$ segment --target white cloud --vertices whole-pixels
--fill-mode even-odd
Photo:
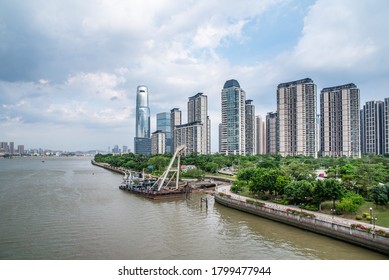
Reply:
[[[312,7],[305,19],[305,24],[302,36],[293,53],[295,60],[292,62],[299,63],[304,67],[314,69],[325,69],[333,68],[337,70],[344,70],[355,71],[355,67],[374,67],[374,64],[377,60],[377,56],[382,56],[383,47],[387,46],[387,40],[382,41],[382,36],[388,19],[381,16],[377,16],[377,12],[381,9],[388,11],[387,5],[371,5],[374,4],[379,4],[380,1],[367,2],[361,1],[317,1]]]
[[[50,1],[37,0],[33,2],[23,1],[10,1],[0,13],[0,84],[0,129],[11,124],[15,133],[18,126],[24,129],[34,126],[40,129],[46,124],[52,127],[51,131],[58,129],[71,131],[65,124],[81,134],[82,127],[89,133],[105,139],[102,146],[113,145],[114,139],[120,138],[122,142],[132,141],[133,132],[136,85],[146,84],[150,91],[150,103],[152,115],[179,106],[185,116],[187,98],[201,91],[208,96],[213,132],[213,151],[217,150],[217,126],[220,119],[220,92],[225,81],[232,78],[237,79],[262,116],[268,111],[275,111],[275,90],[278,83],[311,76],[318,83],[318,87],[335,85],[341,82],[353,82],[362,87],[369,87],[380,76],[382,86],[388,74],[389,41],[386,35],[388,5],[381,1],[316,1],[306,15],[300,38],[293,38],[297,44],[291,49],[283,50],[278,56],[259,61],[252,61],[248,57],[245,64],[232,63],[227,52],[221,54],[220,47],[228,47],[239,56],[245,56],[242,46],[260,53],[260,46],[255,45],[255,37],[268,27],[247,28],[265,23],[259,19],[271,9],[279,9],[272,20],[286,13],[294,13],[301,18],[300,2],[275,0],[263,1],[252,0],[238,1],[201,0],[197,1],[150,0]],[[110,135],[103,137],[101,131],[111,131]]]

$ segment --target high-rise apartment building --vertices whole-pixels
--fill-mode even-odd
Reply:
[[[0,153],[9,153],[9,149],[8,142],[0,142]]]
[[[275,112],[268,112],[266,116],[266,151],[265,149],[266,154],[276,154],[278,150],[278,139],[277,118],[277,113]]]
[[[18,153],[22,155],[23,154],[25,154],[25,150],[24,145],[18,145]]]
[[[181,145],[185,145],[186,149],[184,150],[184,154],[187,155],[194,153],[205,154],[205,153],[202,149],[204,148],[202,138],[203,140],[203,131],[204,133],[203,125],[200,121],[179,125],[174,129],[173,136],[173,141],[177,147]]]
[[[14,146],[14,142],[10,142],[9,145],[10,143],[9,147],[9,151],[12,156],[15,152]]]
[[[174,131],[176,127],[177,126],[182,124],[182,112],[178,109],[180,108],[173,108],[171,111],[170,115],[170,119],[171,123],[170,122],[171,127],[172,139],[172,153],[174,153],[177,147],[178,147],[174,141]]]
[[[136,122],[135,131],[134,148],[135,154],[143,154],[148,155],[151,151],[150,128],[150,114],[149,101],[148,88],[143,85],[137,87],[136,106]]]
[[[352,83],[349,84],[322,89],[320,96],[321,132],[321,147],[320,151],[322,156],[343,157],[341,156],[352,157],[360,157],[360,92],[356,85]]]
[[[254,155],[255,153],[255,141],[256,137],[255,116],[255,108],[254,104],[252,104],[253,100],[246,100],[245,103],[245,135],[246,149],[245,154],[248,155]]]
[[[266,128],[264,120],[263,122],[261,116],[257,115],[255,119],[255,154],[260,155],[266,154]]]
[[[389,154],[389,98],[385,98],[384,101],[384,114],[383,112],[384,134],[384,154]]]
[[[210,122],[208,114],[208,105],[207,96],[202,93],[199,93],[189,98],[188,105],[188,123],[199,122],[203,125],[202,137],[201,141],[203,142],[201,149],[205,155],[210,153]]]
[[[166,133],[161,130],[156,130],[158,131],[153,132],[151,138],[151,154],[164,154],[166,150],[165,148],[166,146],[166,138],[165,140]]]
[[[364,104],[362,111],[360,109],[360,118],[361,130],[360,137],[361,145],[361,152],[364,154],[375,154],[380,155],[384,154],[384,147],[385,143],[384,132],[384,102],[380,101],[369,101]]]
[[[245,107],[246,95],[244,90],[240,88],[240,86],[237,80],[232,79],[225,82],[221,94],[221,114],[222,112],[221,120],[220,133],[221,137],[220,142],[220,153],[231,154],[244,155],[246,151],[245,114]]]
[[[172,153],[172,139],[171,120],[171,114],[167,112],[162,112],[164,113],[158,113],[157,116],[157,131],[159,130],[165,133],[165,152],[170,153]]]
[[[188,105],[188,123],[181,125],[176,125],[173,134],[173,141],[177,147],[181,145],[185,145],[186,147],[185,154],[195,153],[204,154],[210,154],[210,121],[208,115],[207,96],[202,93],[199,93],[189,98]]]
[[[279,84],[277,88],[277,112],[278,116],[277,120],[278,136],[278,153],[283,156],[293,156],[297,155],[312,156],[317,157],[316,146],[316,101],[317,95],[316,90],[316,86],[310,78]]]

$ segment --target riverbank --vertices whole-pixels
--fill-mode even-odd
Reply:
[[[125,169],[117,167],[114,167],[108,164],[109,163],[104,163],[96,162],[95,160],[91,160],[91,164],[114,172],[117,173],[124,175],[127,175],[125,174],[130,172],[129,171]]]
[[[215,191],[215,201],[225,206],[266,218],[303,229],[344,241],[379,252],[384,254],[389,255],[389,228],[380,227],[328,215],[300,209],[295,207],[280,205],[270,202],[251,199],[231,193],[228,186],[219,186]]]

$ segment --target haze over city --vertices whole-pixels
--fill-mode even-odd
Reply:
[[[360,90],[361,105],[370,100],[383,100],[388,95],[389,79],[389,38],[385,36],[389,21],[389,4],[385,0],[361,1],[275,1],[170,1],[73,1],[12,1],[0,0],[0,140],[24,144],[27,148],[36,147],[70,150],[106,149],[116,144],[129,146],[132,151],[135,131],[135,102],[137,85],[145,84],[149,90],[152,132],[155,128],[156,113],[167,112],[176,107],[182,110],[185,123],[188,98],[201,91],[208,96],[209,114],[212,126],[212,152],[217,152],[218,126],[221,119],[220,106],[220,95],[225,80],[236,79],[256,107],[256,114],[265,117],[266,113],[276,110],[276,89],[278,84],[308,77],[316,83],[318,94],[322,88],[354,82]]]

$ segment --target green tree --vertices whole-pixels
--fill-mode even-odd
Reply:
[[[361,205],[365,202],[362,196],[359,195],[351,192],[346,192],[344,196],[337,205],[339,209],[345,212],[350,213],[355,213]]]
[[[336,203],[335,205],[336,200],[340,200],[344,195],[345,191],[344,187],[342,186],[338,180],[332,178],[324,180],[324,185],[326,189],[328,196],[328,198],[332,200],[333,202],[333,209],[337,208],[336,207]]]
[[[338,180],[331,178],[329,179],[321,180],[317,180],[313,191],[313,200],[316,205],[318,205],[320,211],[321,209],[321,203],[327,200],[332,200],[333,202],[333,207],[335,210],[335,201],[340,199],[344,196],[345,190],[345,189],[340,183]]]
[[[307,164],[298,162],[297,160],[293,160],[291,163],[283,167],[285,174],[286,174],[290,176],[295,180],[299,181],[300,180],[313,180],[316,176],[314,169],[312,166]]]
[[[166,168],[170,161],[170,158],[167,157],[163,155],[158,155],[154,156],[149,159],[148,158],[147,164],[148,166],[152,166],[153,171],[162,171]]]
[[[294,181],[289,184],[285,187],[284,193],[287,198],[297,203],[301,202],[305,203],[312,197],[313,193],[313,184],[309,181],[305,180],[302,180],[298,181]]]
[[[250,189],[253,192],[257,193],[264,192],[268,192],[272,195],[276,189],[275,188],[278,176],[280,175],[280,173],[279,169],[273,168],[275,169],[256,168],[254,172],[254,174],[251,180]]]
[[[231,187],[231,191],[235,193],[238,193],[244,191],[247,185],[247,183],[243,181],[239,181],[237,180],[233,182]]]
[[[387,185],[379,184],[372,187],[371,187],[370,191],[370,195],[371,199],[376,203],[374,204],[382,205],[386,205],[389,201],[389,186]]]
[[[383,183],[386,175],[387,170],[382,163],[377,164],[373,164],[366,163],[359,165],[357,169],[356,182],[356,186],[360,189],[357,189],[363,193],[361,194],[367,195],[368,191],[369,188],[374,185],[381,183]]]
[[[182,177],[189,178],[195,178],[201,180],[203,178],[204,174],[204,173],[201,169],[195,168],[196,169],[191,169],[186,172],[182,172],[180,173]]]
[[[212,173],[216,173],[218,170],[218,165],[216,163],[212,162],[207,162],[206,164],[205,162],[203,169],[205,172]]]
[[[256,169],[250,168],[246,168],[239,170],[237,174],[236,173],[236,177],[238,180],[242,180],[247,182],[251,180],[254,175]]]
[[[282,195],[284,194],[284,190],[287,185],[291,183],[292,179],[290,176],[287,176],[283,174],[281,174],[277,177],[274,188],[276,195]]]

